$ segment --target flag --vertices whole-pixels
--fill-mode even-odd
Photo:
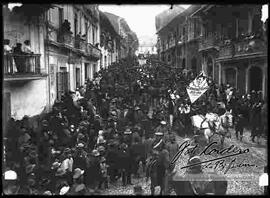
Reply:
[[[191,103],[193,103],[208,90],[209,87],[207,82],[207,78],[204,72],[202,71],[189,85],[186,89],[190,99]]]

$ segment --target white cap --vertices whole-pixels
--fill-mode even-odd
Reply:
[[[161,121],[162,126],[163,125],[166,125],[166,121]]]
[[[263,173],[259,178],[259,186],[268,186],[268,174],[267,173]]]
[[[15,171],[11,170],[7,171],[4,173],[4,179],[7,180],[17,180],[17,173]]]
[[[103,130],[99,130],[98,134],[99,132],[99,135],[101,135],[103,134]]]
[[[59,194],[61,195],[65,195],[69,190],[71,188],[69,186],[66,186],[62,187]]]
[[[52,195],[51,191],[46,191],[42,194],[45,195]]]

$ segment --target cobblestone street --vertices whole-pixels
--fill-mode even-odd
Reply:
[[[261,144],[253,143],[250,140],[250,132],[246,130],[244,133],[243,143],[236,139],[234,133],[231,140],[225,140],[225,146],[228,147],[231,145],[236,145],[243,149],[249,148],[249,153],[242,155],[237,156],[237,162],[244,160],[244,163],[249,164],[256,164],[256,167],[242,167],[233,169],[228,171],[226,175],[229,179],[227,193],[229,195],[242,195],[246,194],[255,195],[263,195],[263,187],[259,187],[259,176],[263,173],[263,169],[267,164],[267,142],[265,138],[261,138]],[[141,178],[139,179],[133,178],[132,181],[134,185],[130,185],[123,187],[121,184],[121,179],[119,179],[117,183],[110,185],[109,189],[103,190],[102,195],[133,195],[133,186],[138,184],[141,185],[146,195],[150,195],[150,181],[146,182],[146,178]],[[184,173],[184,169],[181,169],[181,167],[185,166],[187,162],[187,157],[183,156],[178,159],[176,167],[178,174],[180,175]],[[183,142],[183,138],[177,135],[177,141],[180,146]],[[155,190],[155,194],[158,194],[160,188],[158,186]],[[203,160],[208,160],[214,157],[206,157],[204,156]],[[224,175],[224,170],[219,172]],[[176,195],[173,191],[171,195]],[[228,163],[229,161],[227,158],[226,160]],[[205,170],[207,171],[211,169]]]

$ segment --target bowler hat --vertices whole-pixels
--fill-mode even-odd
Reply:
[[[97,150],[100,152],[103,151],[105,151],[105,147],[103,146],[99,146]]]
[[[12,170],[9,170],[5,172],[4,175],[4,179],[7,180],[17,180],[17,173],[16,172]]]
[[[42,194],[45,195],[52,195],[51,191],[46,191]]]
[[[197,172],[201,171],[201,164],[198,163],[201,163],[200,157],[199,156],[195,156],[191,158],[190,158],[188,162],[188,165],[197,164],[199,165],[196,165],[189,167],[189,171],[192,172]]]
[[[69,148],[65,148],[64,151],[65,154],[71,153],[71,149]]]
[[[83,148],[84,146],[84,144],[82,143],[80,143],[76,146],[79,148]]]
[[[69,186],[66,186],[62,187],[59,194],[62,195],[68,194],[66,193],[69,191],[70,187]]]
[[[125,130],[124,134],[132,134],[132,132],[129,128]]]
[[[162,125],[166,125],[166,121],[162,121],[160,122]]]
[[[74,173],[73,178],[76,179],[80,177],[80,176],[84,174],[84,170],[79,169],[81,168],[76,168],[74,171]]]
[[[100,161],[101,162],[105,162],[106,161],[105,157],[102,157]]]
[[[56,174],[55,172],[55,176],[61,176],[65,175],[66,171],[64,169],[58,168]]]
[[[165,135],[161,132],[156,132],[155,135],[160,136]]]
[[[98,151],[98,150],[93,150],[92,153],[92,155],[96,157],[101,155],[100,154]]]

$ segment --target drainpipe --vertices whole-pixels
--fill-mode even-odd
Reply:
[[[48,96],[49,100],[48,98],[49,106],[49,112],[51,109],[51,83],[50,84],[51,78],[50,73],[49,58],[48,47],[46,43],[44,46],[44,53],[45,67],[47,64],[48,80],[48,87],[49,97]],[[46,37],[47,42],[49,40],[48,29],[45,25]],[[48,18],[47,13],[46,11],[44,15],[45,19],[44,17],[44,22],[46,22]]]

